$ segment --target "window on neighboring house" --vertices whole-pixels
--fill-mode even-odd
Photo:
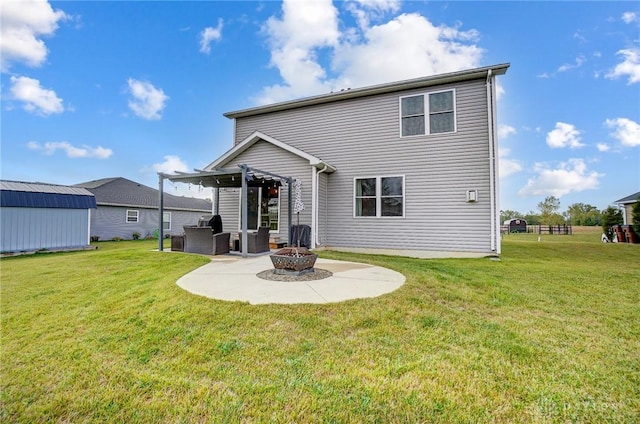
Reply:
[[[137,210],[127,210],[126,213],[126,222],[129,223],[137,223],[139,219],[139,211]]]
[[[455,111],[455,90],[444,91],[410,96],[400,98],[401,120],[401,133],[402,137],[430,134],[456,132]]]
[[[163,229],[166,230],[171,230],[171,212],[163,212]]]
[[[355,178],[354,217],[404,217],[404,176],[391,176],[389,177],[379,177]]]

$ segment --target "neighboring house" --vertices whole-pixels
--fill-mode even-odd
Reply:
[[[305,209],[292,222],[311,226],[311,246],[346,251],[394,254],[421,257],[452,255],[480,256],[500,253],[497,122],[496,117],[496,76],[506,73],[509,63],[493,66],[338,92],[226,113],[226,117],[234,120],[234,143],[231,149],[205,168],[202,173],[171,177],[172,181],[199,181],[201,176],[208,176],[207,184],[216,188],[216,171],[233,169],[242,163],[254,169],[294,178],[302,182],[301,199]],[[269,225],[272,237],[288,238],[287,218],[288,190],[275,186],[248,188],[248,229]],[[218,188],[216,202],[227,231],[240,231],[240,188]]]
[[[21,252],[26,251],[81,249],[90,245],[89,230],[91,210],[96,208],[95,196],[85,189],[51,184],[8,181],[4,180],[0,182],[0,190],[1,252]]]
[[[74,185],[86,189],[95,195],[97,210],[91,215],[91,236],[96,237],[100,240],[110,240],[115,238],[132,239],[135,232],[141,238],[156,236],[159,228],[159,191],[124,178],[106,178]],[[164,235],[183,234],[183,225],[196,225],[200,216],[212,213],[212,204],[208,200],[176,196],[164,192],[163,197],[164,208],[163,219]]]
[[[638,192],[618,200],[613,203],[619,206],[618,207],[622,208],[623,212],[624,225],[632,225],[632,219],[633,215],[632,212],[633,204],[640,201],[640,192]]]

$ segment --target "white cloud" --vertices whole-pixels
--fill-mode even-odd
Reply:
[[[528,180],[527,184],[517,193],[522,196],[543,196],[552,195],[558,197],[574,192],[579,192],[590,189],[596,189],[599,185],[599,180],[605,175],[592,171],[588,171],[585,163],[583,159],[569,159],[569,161],[561,163],[556,169],[552,169],[548,164],[542,163],[536,163],[534,170],[538,175]]]
[[[604,143],[598,143],[597,146],[598,151],[603,152],[609,151],[610,150],[610,146],[608,144]]]
[[[281,20],[274,17],[269,18],[262,30],[267,36],[271,51],[271,58],[270,65],[277,68],[284,83],[266,87],[256,100],[260,104],[270,103],[330,91],[331,85],[326,80],[326,72],[318,62],[317,56],[321,49],[334,46],[338,43],[340,34],[338,28],[338,13],[330,0],[307,2],[285,0],[282,5],[283,15]]]
[[[511,126],[502,124],[498,128],[498,135],[500,139],[506,138],[513,134],[516,134],[517,132],[515,128]]]
[[[96,147],[92,147],[84,145],[80,147],[76,147],[65,141],[61,142],[47,142],[43,145],[34,141],[27,143],[27,147],[31,150],[41,151],[47,155],[53,155],[58,150],[64,151],[69,158],[90,158],[107,159],[112,155],[113,151],[110,149],[100,146]]]
[[[483,50],[473,44],[479,35],[476,30],[462,31],[459,24],[449,27],[445,25],[436,26],[423,16],[416,14],[403,14],[385,22],[370,27],[369,22],[373,19],[381,19],[385,13],[398,10],[398,1],[368,1],[352,2],[347,5],[347,10],[357,16],[358,28],[340,28],[338,12],[330,0],[307,2],[284,0],[282,20],[271,16],[263,28],[271,48],[271,65],[279,70],[283,82],[263,89],[255,102],[263,104],[323,93],[346,88],[352,88],[405,79],[456,71],[479,66]]]
[[[217,27],[208,27],[203,30],[200,34],[200,52],[207,54],[211,53],[210,52],[210,46],[211,42],[221,40],[222,36],[223,20],[219,18]]]
[[[159,120],[161,117],[161,113],[165,106],[165,104],[169,97],[165,95],[162,89],[157,89],[150,83],[129,78],[128,82],[129,92],[132,97],[128,102],[129,108],[138,116],[150,120]]]
[[[634,12],[624,12],[621,18],[624,22],[628,24],[633,22],[638,21],[638,15]]]
[[[348,3],[346,8],[356,19],[360,28],[365,28],[369,26],[371,20],[379,20],[384,16],[386,12],[395,12],[399,10],[400,6],[400,0],[357,0]]]
[[[54,11],[48,2],[44,0],[33,0],[29,1],[3,1],[0,25],[0,69],[4,72],[8,71],[11,63],[18,62],[31,67],[40,66],[46,59],[48,51],[40,36],[52,36],[58,27],[58,22],[67,18],[66,14],[58,9]]]
[[[508,156],[510,153],[510,149],[502,148],[499,151],[499,171],[500,179],[519,172],[523,169],[522,165],[520,161],[508,158]]]
[[[578,56],[575,60],[575,64],[565,64],[561,65],[558,69],[558,72],[564,72],[568,71],[572,69],[578,68],[582,66],[586,60],[583,56]]]
[[[477,35],[475,31],[461,31],[458,27],[436,26],[423,16],[416,14],[402,14],[389,22],[366,29],[358,39],[347,40],[336,50],[333,64],[335,69],[341,73],[341,78],[346,86],[363,86],[455,71],[479,66],[483,50],[473,44],[465,44],[470,40],[474,40]]]
[[[628,84],[631,84],[640,82],[640,48],[630,48],[618,51],[617,54],[625,58],[622,62],[615,66],[615,68],[605,75],[606,78],[613,79],[626,76],[628,77]]]
[[[23,76],[17,77],[13,76],[10,78],[11,84],[10,90],[13,98],[24,103],[23,108],[29,112],[46,116],[61,113],[64,111],[63,101],[56,94],[53,90],[42,88],[38,80]]]
[[[622,145],[631,147],[640,146],[640,126],[638,123],[626,118],[617,118],[613,119],[608,119],[604,122],[606,126],[614,130],[610,135],[614,138],[621,142]]]
[[[177,196],[193,197],[198,198],[211,200],[213,196],[212,189],[199,186],[193,186],[189,184],[166,182],[164,191]],[[191,172],[188,166],[179,156],[173,155],[168,155],[163,158],[164,162],[152,164],[151,169],[156,173],[160,172],[166,174],[174,174],[177,172]],[[149,168],[145,167],[142,171],[145,174],[149,172]]]
[[[552,148],[563,148],[568,147],[573,149],[582,147],[585,145],[581,143],[580,132],[571,124],[557,122],[555,129],[548,133],[546,139],[547,144]]]
[[[185,162],[178,156],[174,155],[168,155],[164,157],[164,162],[160,163],[156,163],[152,165],[153,171],[169,174],[174,174],[177,172],[189,172],[189,168]]]

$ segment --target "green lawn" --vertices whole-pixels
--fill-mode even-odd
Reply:
[[[180,276],[208,261],[202,256],[151,251],[157,246],[150,241],[98,243],[99,250],[69,253],[48,253],[1,259],[1,422],[46,423],[113,422],[133,423],[184,422],[335,422],[339,423],[494,422],[605,422],[636,423],[640,418],[640,245],[600,243],[600,230],[567,236],[505,235],[501,260],[479,259],[422,260],[324,252],[323,257],[360,261],[387,267],[406,274],[407,282],[399,290],[379,298],[324,305],[252,305],[212,300],[189,294],[174,284]]]

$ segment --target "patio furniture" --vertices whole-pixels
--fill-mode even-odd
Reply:
[[[192,253],[196,253],[208,255],[216,255],[229,253],[230,233],[223,233],[214,234],[211,227],[184,226],[184,252]]]
[[[247,245],[247,253],[260,253],[270,251],[269,244],[269,227],[265,226],[261,226],[257,232],[249,233],[247,235],[248,244]],[[240,234],[240,251],[242,251],[242,239]]]

